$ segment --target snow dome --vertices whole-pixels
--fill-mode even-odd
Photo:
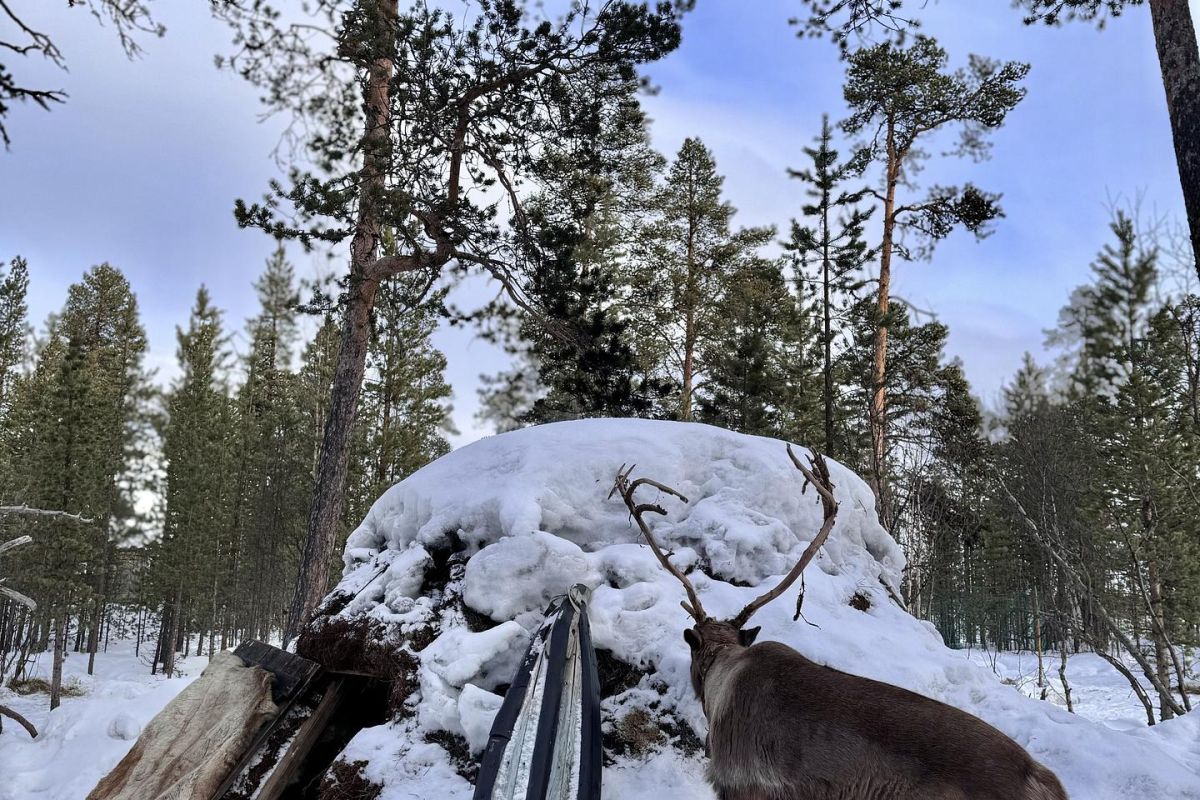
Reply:
[[[680,634],[689,625],[680,584],[658,564],[618,497],[608,495],[622,464],[679,490],[689,503],[664,495],[658,499],[668,515],[648,519],[675,564],[687,570],[708,613],[729,617],[783,576],[819,529],[822,515],[816,492],[801,493],[802,477],[790,463],[783,442],[693,424],[640,420],[583,420],[530,428],[477,441],[432,463],[384,493],[347,541],[343,578],[296,649],[330,668],[363,671],[391,679],[386,723],[358,732],[340,758],[335,775],[381,787],[379,798],[471,798],[475,762],[509,682],[550,599],[579,582],[591,587],[590,626],[600,665],[605,746],[604,795],[609,798],[713,798],[703,776],[705,721],[689,680],[690,653]],[[900,686],[969,711],[1005,732],[1057,773],[1073,798],[1200,798],[1200,717],[1192,715],[1150,728],[1120,732],[1029,698],[943,643],[933,626],[908,615],[896,600],[904,560],[899,548],[877,521],[871,489],[850,470],[829,462],[840,510],[831,536],[800,582],[754,617],[764,639],[783,641],[819,663]]]

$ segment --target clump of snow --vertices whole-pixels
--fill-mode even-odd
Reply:
[[[656,563],[619,499],[608,495],[620,465],[636,463],[635,476],[650,476],[686,494],[689,504],[647,490],[644,501],[659,501],[668,514],[648,520],[678,566],[695,569],[691,578],[709,614],[726,618],[778,581],[819,529],[822,509],[815,492],[801,493],[802,480],[779,441],[736,434],[703,425],[639,420],[585,420],[526,429],[473,443],[429,465],[384,493],[349,540],[341,592],[353,594],[399,554],[464,546],[468,560],[462,587],[464,604],[500,623],[506,647],[468,633],[462,614],[441,612],[438,638],[423,652],[417,717],[364,731],[352,742],[346,760],[369,759],[372,779],[385,786],[384,798],[409,796],[470,797],[470,788],[426,735],[436,729],[458,733],[478,750],[499,702],[483,697],[502,671],[490,655],[502,650],[514,668],[519,657],[515,627],[534,631],[547,600],[578,581],[593,589],[590,613],[594,645],[647,672],[638,685],[604,702],[608,710],[642,707],[686,721],[703,740],[706,720],[689,684],[689,651],[680,636],[688,621],[679,584]],[[799,584],[755,616],[761,638],[785,642],[819,663],[901,686],[969,711],[1001,729],[1057,773],[1074,797],[1095,800],[1126,798],[1200,798],[1200,775],[1189,755],[1199,722],[1189,719],[1124,733],[1024,696],[960,652],[947,648],[930,624],[912,618],[891,600],[904,563],[899,549],[877,521],[871,489],[849,469],[829,463],[840,510],[831,538],[806,573],[802,620],[794,621]],[[650,756],[621,755],[605,772],[605,794],[622,798],[712,798],[702,779],[704,759],[666,746]],[[414,571],[392,577],[390,567],[353,603],[354,611],[386,619],[411,612]],[[465,657],[461,671],[444,662],[447,653]],[[855,594],[870,600],[865,612],[849,605]]]
[[[465,738],[473,753],[477,754],[481,752],[487,743],[495,716],[502,703],[502,698],[494,693],[482,689],[472,684],[466,684],[462,689],[458,702],[458,711]]]
[[[110,719],[107,730],[107,735],[111,738],[126,741],[132,741],[137,739],[141,732],[141,724],[130,714],[126,712],[119,712]]]
[[[574,583],[596,584],[597,578],[587,556],[578,545],[543,531],[531,531],[526,534],[509,536],[486,546],[471,558],[466,565],[462,598],[471,608],[498,620],[509,620],[525,612],[545,609],[551,599],[565,593]]]
[[[467,732],[461,717],[460,693],[469,685],[482,690],[491,690],[510,681],[529,644],[529,635],[521,625],[510,621],[486,631],[475,633],[461,627],[449,629],[421,652],[419,676],[422,699],[418,711],[422,725],[429,730],[443,730],[463,735]]]

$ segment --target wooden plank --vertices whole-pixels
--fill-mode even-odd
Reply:
[[[271,734],[287,715],[295,701],[313,686],[324,673],[323,669],[316,663],[258,641],[252,640],[240,643],[233,653],[246,663],[259,666],[273,675],[272,690],[273,700],[278,707],[278,714],[270,724],[265,725],[231,771],[219,789],[212,796],[210,800],[223,797],[246,770]]]
[[[233,652],[249,665],[258,666],[274,675],[272,689],[273,701],[280,706],[285,706],[297,695],[303,691],[314,677],[322,671],[318,664],[302,657],[271,646],[259,641],[252,640],[241,643]]]
[[[268,778],[260,788],[255,796],[255,800],[278,800],[282,795],[294,773],[301,767],[319,738],[328,725],[342,698],[345,686],[344,680],[339,678],[333,680],[319,702],[317,707],[304,723],[290,744],[285,754],[281,757]]]

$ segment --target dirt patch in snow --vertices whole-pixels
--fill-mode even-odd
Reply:
[[[331,767],[322,782],[318,792],[318,800],[377,800],[383,791],[383,787],[368,780],[363,771],[368,762],[364,761],[346,762],[337,760]]]

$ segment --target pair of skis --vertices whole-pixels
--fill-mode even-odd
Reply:
[[[552,601],[547,610],[546,619],[533,640],[497,714],[482,759],[473,800],[600,800],[602,760],[598,676],[596,660],[590,637],[586,608],[590,593],[586,586],[574,585],[567,594]]]

